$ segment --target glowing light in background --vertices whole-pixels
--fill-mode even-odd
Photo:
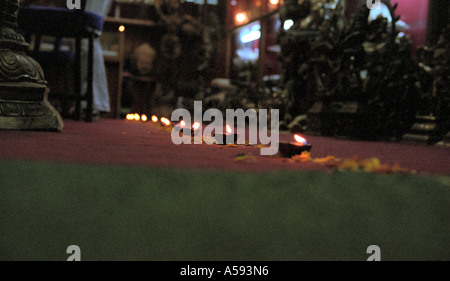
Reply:
[[[244,43],[248,43],[259,39],[261,38],[261,32],[259,31],[251,31],[250,33],[246,34],[241,37],[241,41]]]
[[[124,32],[126,29],[124,25],[121,25],[119,28],[119,32]]]
[[[243,12],[237,14],[235,19],[238,24],[242,24],[248,21],[248,17],[247,13]]]
[[[260,24],[254,24],[249,28],[247,28],[243,30],[240,34],[240,38],[242,43],[248,43],[257,40],[261,38],[261,34],[260,30],[261,28]]]
[[[294,24],[294,21],[290,19],[288,21],[287,19],[284,23],[283,27],[285,31],[289,30]]]
[[[259,49],[255,49],[253,50],[249,48],[247,48],[243,49],[237,50],[237,54],[241,60],[246,61],[256,61],[259,57]]]

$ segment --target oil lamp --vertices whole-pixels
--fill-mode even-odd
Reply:
[[[163,117],[159,120],[161,121],[161,125],[167,127],[171,126],[171,121],[168,119],[164,117]]]
[[[290,158],[293,156],[297,155],[301,155],[304,151],[310,151],[312,147],[307,141],[306,139],[299,135],[294,135],[294,141],[292,142],[288,142],[280,141],[279,144],[279,149],[280,153],[283,157]]]
[[[190,135],[193,137],[197,136],[200,130],[199,131],[201,123],[197,122],[196,122],[190,127],[192,128],[188,128],[186,127],[186,123],[183,119],[179,124],[179,126],[180,130],[183,135]]]
[[[199,122],[195,122],[192,127],[191,130],[191,136],[197,136],[200,130],[199,131],[200,127],[200,123]]]
[[[226,128],[226,133],[215,133],[214,135],[217,144],[221,145],[236,144],[238,140],[238,135],[234,133],[233,132],[230,126],[227,123]]]

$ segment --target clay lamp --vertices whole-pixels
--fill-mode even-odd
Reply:
[[[172,125],[171,121],[168,119],[164,117],[163,116],[160,120],[161,124],[161,126],[166,127],[168,127]]]
[[[200,124],[199,122],[195,122],[191,127],[192,128],[187,128],[186,125],[187,125],[185,121],[183,119],[179,124],[180,132],[183,134],[190,135],[193,137],[197,136],[200,130]]]
[[[279,149],[280,153],[283,157],[290,158],[296,155],[301,155],[303,152],[308,151],[308,152],[311,150],[312,146],[308,143],[306,139],[299,135],[294,135],[294,141],[290,142],[286,142],[282,141],[279,142]]]
[[[222,145],[237,144],[237,143],[239,136],[233,132],[230,126],[228,125],[226,125],[226,133],[215,133],[214,135],[217,144]]]
[[[127,114],[126,116],[126,120],[131,121],[135,120],[134,119],[134,114]]]

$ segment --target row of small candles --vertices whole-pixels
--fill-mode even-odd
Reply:
[[[160,120],[157,116],[154,115],[149,119],[147,115],[144,114],[142,115],[135,113],[137,114],[128,114],[126,115],[126,119],[129,121],[137,121],[148,122],[149,120],[154,123],[158,123],[159,122],[164,126],[171,126],[172,124],[170,120],[164,117],[163,116]]]
[[[301,154],[305,151],[310,151],[312,147],[307,141],[307,140],[300,135],[296,134],[293,142],[279,141],[279,150],[282,156],[290,158],[290,157]],[[233,133],[231,126],[227,124],[226,127],[226,133],[215,133],[214,136],[218,144],[224,144],[222,145],[232,144],[236,144],[238,140],[239,136]],[[181,129],[183,129],[182,133],[188,132],[192,137],[196,136],[201,126],[201,123],[196,122],[192,125],[190,129],[186,128],[186,123],[183,119],[179,124]],[[167,118],[163,117],[159,118],[155,115],[150,117],[150,121],[156,124],[160,122],[160,126],[169,127],[173,126],[171,121]],[[137,114],[127,114],[126,119],[129,121],[135,121],[148,122],[149,118],[145,115],[141,115],[136,113]]]
[[[214,136],[219,144],[236,144],[238,139],[238,135],[232,133],[231,126],[227,125],[226,130],[227,132],[223,134],[215,133]],[[189,133],[193,137],[197,135],[201,125],[199,122],[196,122],[189,128],[186,127],[186,122],[182,119],[179,124],[181,129],[184,129],[180,132],[185,133]],[[149,120],[154,123],[159,123],[165,127],[172,127],[173,125],[171,121],[167,118],[163,117],[159,118],[154,114]],[[148,122],[149,118],[145,114],[141,115],[136,113],[134,114],[127,114],[126,119],[129,121],[135,121]],[[230,135],[232,136],[230,140],[226,137]]]

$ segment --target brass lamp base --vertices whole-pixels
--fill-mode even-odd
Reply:
[[[63,130],[64,124],[60,115],[54,107],[47,101],[47,87],[40,85],[38,86],[34,84],[25,85],[22,83],[16,83],[16,85],[6,84],[0,83],[0,130],[28,130],[51,131],[55,131],[59,132]]]

